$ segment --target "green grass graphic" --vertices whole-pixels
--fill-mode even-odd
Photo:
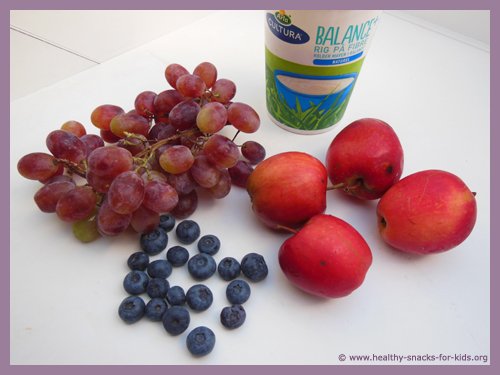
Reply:
[[[301,130],[319,130],[324,129],[339,121],[342,117],[344,113],[352,91],[352,86],[348,95],[344,101],[339,104],[338,101],[341,96],[339,95],[329,109],[319,109],[323,103],[330,96],[326,96],[323,101],[316,105],[310,102],[311,106],[307,110],[303,110],[297,98],[295,108],[290,108],[286,102],[283,96],[278,93],[274,79],[273,73],[270,69],[266,69],[266,94],[268,110],[275,119],[289,127]]]

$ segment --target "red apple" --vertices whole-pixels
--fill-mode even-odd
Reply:
[[[333,298],[347,296],[361,285],[372,262],[372,254],[368,245],[358,231],[345,221],[330,215],[320,214],[310,219],[298,232],[284,242],[279,251],[279,264],[285,275],[294,285],[308,293],[323,297]]]
[[[392,185],[400,179],[402,173],[404,160],[402,147],[398,138],[391,126],[380,120],[372,118],[365,118],[353,122],[344,128],[332,141],[327,151],[326,162],[329,177],[333,185],[340,188],[346,193],[361,199],[371,200],[380,198]]]
[[[324,212],[326,206],[327,170],[319,160],[308,154],[300,152],[285,152],[268,158],[259,163],[247,180],[247,190],[251,198],[253,210],[262,222],[273,229],[278,229],[282,226],[291,227],[297,227],[316,214]]]
[[[423,254],[442,252],[454,248],[464,241],[472,231],[475,224],[477,211],[475,196],[460,178],[449,172],[438,170],[426,170],[409,175],[402,179],[388,190],[380,200],[377,207],[378,226],[381,236],[387,243],[395,248],[405,252]]]

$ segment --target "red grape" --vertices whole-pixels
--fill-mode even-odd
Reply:
[[[62,196],[67,192],[75,188],[75,183],[71,181],[53,181],[42,186],[35,194],[34,199],[36,204],[42,212],[51,213],[55,212],[57,203]]]
[[[179,64],[173,63],[174,64],[169,64],[166,68],[165,73],[165,77],[168,83],[175,89],[177,88],[176,85],[177,79],[183,75],[188,74],[190,73],[183,66]]]
[[[215,66],[211,63],[209,62],[202,62],[194,69],[193,74],[199,76],[205,83],[207,88],[211,88],[215,82],[217,78],[217,70]]]
[[[84,126],[80,122],[72,120],[66,122],[61,126],[61,130],[64,130],[69,132],[80,138],[86,134],[86,130]]]
[[[228,169],[233,184],[242,188],[246,188],[248,178],[253,171],[253,167],[248,162],[243,160],[239,160],[236,165]]]
[[[258,130],[260,126],[260,119],[256,111],[250,106],[244,103],[235,102],[229,105],[228,110],[228,120],[234,127],[243,132],[248,133],[252,133]]]
[[[116,115],[124,113],[124,111],[121,107],[113,105],[105,104],[107,105],[101,105],[94,109],[91,115],[91,121],[93,125],[100,129],[105,130],[109,130],[111,121]]]
[[[145,188],[145,194],[144,198],[143,205],[149,209],[158,213],[165,213],[169,212],[177,205],[178,201],[178,195],[174,188],[166,182],[162,181],[154,180],[146,183]]]
[[[149,182],[150,181],[162,181],[167,182],[167,176],[163,173],[159,171],[153,170],[148,170],[142,174],[141,177],[143,179],[144,183],[145,184]]]
[[[177,174],[185,172],[190,169],[194,162],[194,157],[191,151],[188,147],[181,145],[175,145],[168,148],[160,154],[159,161],[160,165],[163,169],[169,173],[173,174]]]
[[[209,161],[215,166],[220,169],[229,168],[235,165],[239,159],[240,155],[240,152],[236,144],[226,137],[222,135],[218,134],[214,134],[207,140],[203,147],[203,151]]]
[[[197,187],[196,183],[191,176],[192,175],[188,172],[177,174],[168,174],[166,177],[169,184],[176,190],[179,195],[185,195],[193,191]]]
[[[250,164],[255,165],[262,161],[266,157],[266,152],[264,148],[260,143],[253,141],[247,141],[242,144],[241,149],[242,154],[247,160]]]
[[[160,129],[157,136],[158,136],[158,140],[160,140],[170,138],[174,136],[177,132],[173,125],[169,124],[167,124]]]
[[[216,185],[220,178],[221,173],[215,166],[210,163],[205,155],[201,154],[196,157],[192,167],[190,170],[191,175],[196,183],[202,187],[210,188]]]
[[[180,94],[187,98],[200,98],[204,93],[206,89],[206,86],[203,80],[199,76],[189,74],[185,74],[177,79],[176,84],[177,89]]]
[[[135,231],[139,233],[147,233],[153,231],[159,225],[160,219],[160,215],[156,212],[149,209],[141,205],[138,209],[133,212],[130,224]]]
[[[134,212],[142,203],[145,193],[144,183],[141,177],[134,171],[128,171],[120,174],[112,182],[108,191],[108,203],[115,212],[122,214],[128,214]]]
[[[154,112],[156,118],[164,117],[168,118],[168,115],[174,106],[186,99],[176,90],[170,89],[159,93],[156,97],[154,101]]]
[[[213,100],[221,103],[226,104],[230,102],[236,93],[236,86],[233,81],[226,79],[218,79],[213,85],[211,89],[213,97]]]
[[[119,137],[114,134],[109,130],[100,130],[100,136],[103,140],[104,141],[108,143],[115,143],[119,141],[120,139]]]
[[[103,139],[97,135],[93,134],[86,134],[79,138],[85,144],[86,148],[86,154],[87,158],[88,156],[91,152],[97,148],[102,147],[105,145]]]
[[[137,95],[134,103],[134,107],[137,114],[146,118],[146,119],[150,119],[154,117],[155,108],[154,107],[154,102],[157,94],[151,91],[144,91]]]
[[[101,176],[95,173],[91,170],[87,170],[86,174],[86,178],[89,185],[97,192],[101,193],[105,193],[108,191],[111,184],[115,176],[111,175],[112,176]]]
[[[221,170],[221,176],[217,184],[209,189],[208,190],[210,194],[213,198],[220,199],[228,195],[231,189],[231,178],[227,169],[223,169],[225,170]]]
[[[179,219],[182,219],[187,217],[194,213],[198,205],[198,196],[196,190],[184,195],[179,196],[179,200],[177,205],[171,212],[172,215]]]
[[[47,149],[57,158],[64,159],[76,163],[78,163],[86,158],[86,154],[87,150],[85,145],[78,137],[73,134],[63,130],[54,130],[48,134],[46,141]]]
[[[46,180],[58,174],[60,166],[56,159],[51,155],[44,153],[38,152],[34,152],[36,153],[31,153],[24,156],[18,161],[17,168],[19,173],[24,177],[28,179],[35,180]]]
[[[59,174],[61,175],[55,175],[48,179],[43,181],[44,184],[50,184],[48,183],[63,181],[74,182],[73,178],[71,176],[67,175]]]
[[[196,126],[196,119],[200,108],[199,104],[192,100],[186,100],[176,105],[170,112],[169,115],[169,121],[172,126],[177,130],[181,131],[189,129]]]
[[[148,135],[150,127],[148,120],[142,116],[137,114],[131,114],[127,113],[118,115],[113,118],[110,124],[110,128],[111,132],[120,138],[126,138],[127,133],[134,134],[142,135],[145,137]]]
[[[133,158],[131,153],[126,149],[115,146],[106,146],[104,147],[98,148],[91,152],[88,158],[88,171],[100,176],[104,176],[113,179],[121,173],[132,169],[133,163]]]
[[[227,119],[227,110],[224,105],[218,102],[211,102],[204,105],[200,110],[197,116],[196,121],[197,126],[202,132],[206,134],[210,134],[215,133],[219,131],[226,125]]]
[[[96,206],[97,200],[96,194],[92,188],[88,186],[77,186],[61,196],[56,205],[56,213],[61,220],[71,222],[82,220],[88,218],[94,211]]]
[[[115,236],[123,232],[127,229],[130,224],[132,216],[131,214],[125,214],[125,215],[117,213],[111,208],[107,200],[104,200],[100,207],[98,211],[97,218],[97,228],[100,234],[107,236]]]

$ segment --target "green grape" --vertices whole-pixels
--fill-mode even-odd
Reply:
[[[97,228],[97,222],[95,218],[87,220],[83,220],[72,223],[72,228],[74,236],[79,240],[84,243],[88,243],[93,241],[100,237],[100,234]]]

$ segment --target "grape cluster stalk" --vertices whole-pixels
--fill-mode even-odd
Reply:
[[[83,242],[90,242],[101,236],[115,236],[131,228],[139,233],[149,233],[159,225],[160,215],[169,213],[180,219],[188,217],[197,209],[200,191],[205,191],[214,198],[219,199],[228,195],[232,185],[244,187],[255,165],[265,158],[265,148],[257,142],[249,140],[238,146],[234,141],[239,132],[254,133],[260,128],[260,117],[249,104],[233,101],[237,87],[233,81],[218,77],[217,68],[210,62],[201,62],[191,73],[180,64],[169,64],[164,73],[166,80],[171,87],[159,93],[144,91],[136,96],[133,109],[127,112],[119,106],[110,104],[100,105],[91,112],[90,121],[99,130],[99,134],[89,134],[81,122],[73,120],[65,122],[60,128],[49,133],[46,138],[47,152],[33,152],[22,157],[17,164],[18,171],[25,178],[40,181],[43,185],[34,195],[35,203],[42,212],[55,213],[59,219],[71,223],[76,237]],[[236,130],[232,140],[221,133],[230,126]]]

